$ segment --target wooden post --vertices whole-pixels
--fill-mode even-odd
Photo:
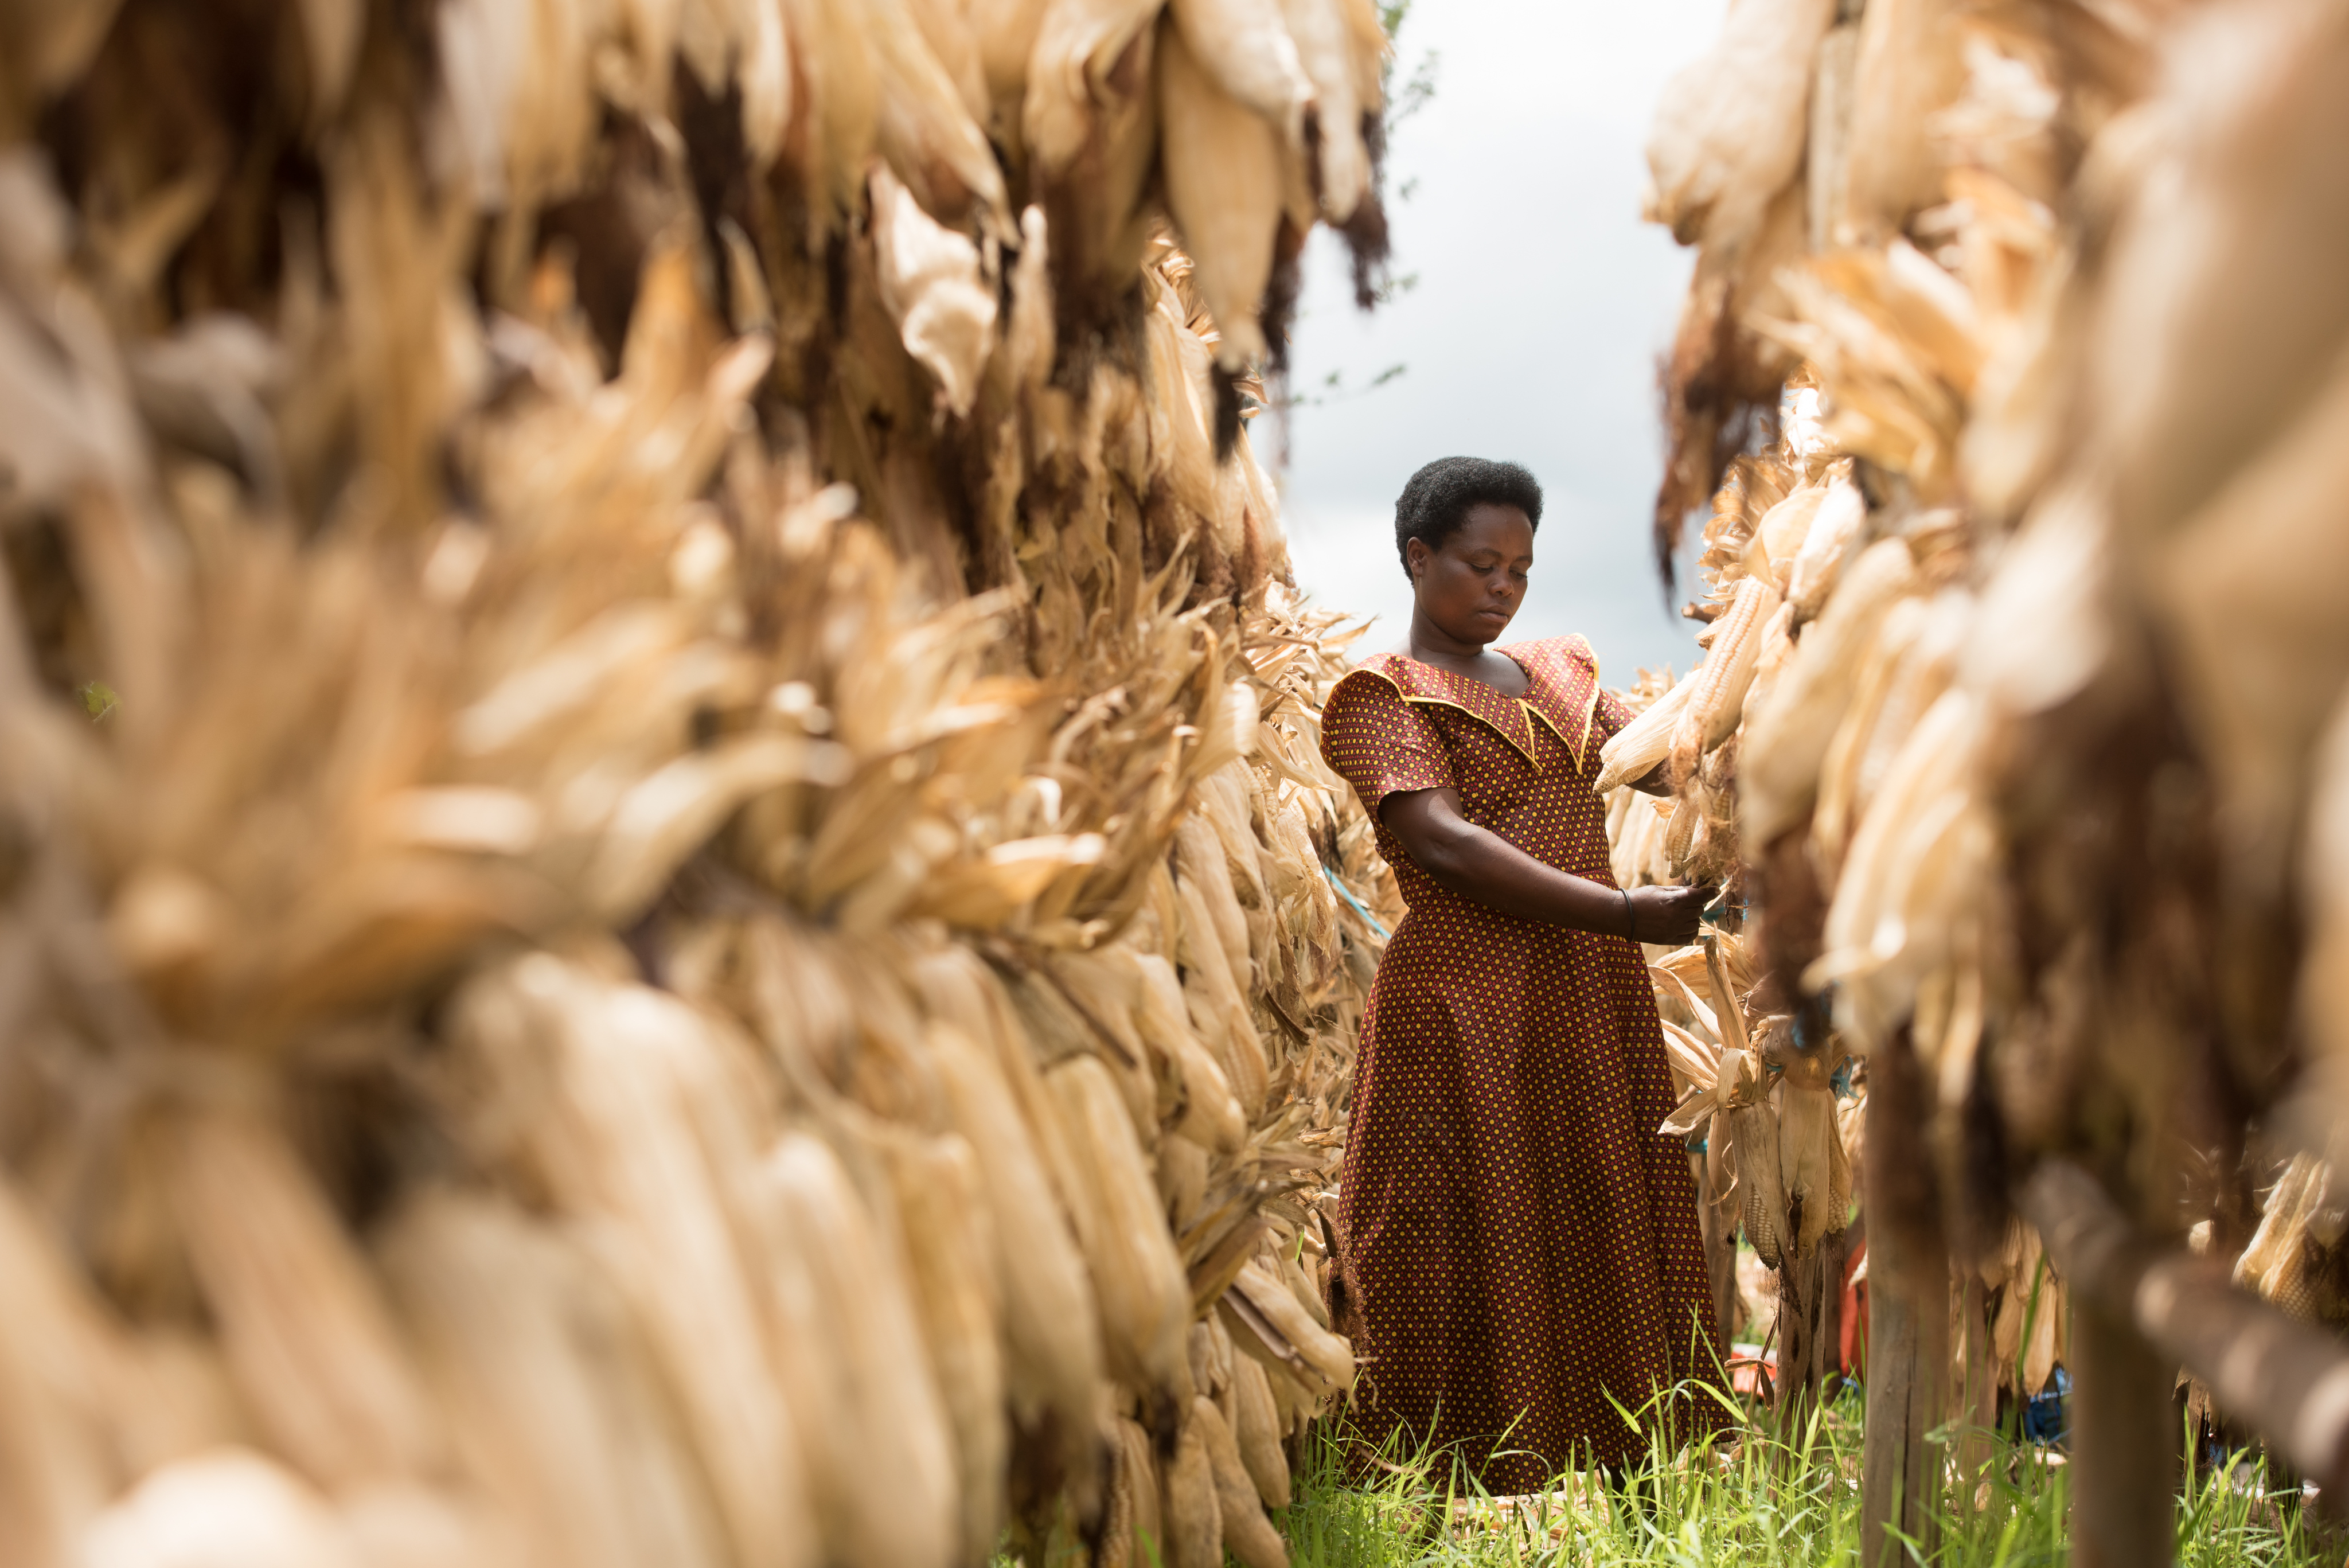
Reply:
[[[1937,1256],[1905,1271],[1898,1288],[1872,1266],[1869,1367],[1863,1464],[1861,1563],[1864,1568],[1885,1568],[1908,1562],[1907,1550],[1892,1532],[1918,1542],[1928,1559],[1938,1547],[1938,1502],[1944,1457],[1942,1448],[1927,1440],[1945,1410],[1949,1343],[1947,1260]],[[1872,1244],[1872,1255],[1881,1261],[1881,1241]]]
[[[2175,1530],[2172,1516],[2180,1433],[2171,1413],[2177,1363],[2161,1357],[2127,1320],[2085,1303],[2075,1303],[2071,1342],[2071,1469],[2073,1562],[2080,1568],[2119,1568],[2172,1562]]]
[[[2025,1189],[2023,1207],[2046,1242],[2051,1259],[2070,1283],[2074,1313],[2068,1360],[2073,1382],[2069,1416],[2075,1562],[2085,1568],[2168,1563],[2174,1559],[2173,1506],[2180,1432],[2172,1418],[2171,1396],[2179,1358],[2158,1354],[2134,1320],[2148,1267],[2160,1254],[2145,1245],[2095,1179],[2078,1167],[2056,1160],[2042,1167]]]
[[[1928,1561],[1939,1547],[1937,1501],[1944,1468],[1942,1449],[1926,1439],[1945,1416],[1951,1314],[1948,1259],[1940,1240],[1937,1191],[1922,1148],[1927,1085],[1904,1030],[1871,1060],[1864,1173],[1870,1264],[1870,1327],[1861,1517],[1861,1568],[1887,1568],[1910,1561],[1903,1539],[1916,1542]]]

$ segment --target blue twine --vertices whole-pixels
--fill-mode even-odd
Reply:
[[[1325,863],[1322,867],[1326,877],[1332,887],[1362,919],[1382,941],[1390,940],[1391,933],[1367,909],[1363,904],[1336,876]]]

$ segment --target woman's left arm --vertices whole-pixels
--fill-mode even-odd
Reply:
[[[1457,790],[1449,787],[1392,794],[1382,802],[1381,819],[1412,859],[1431,879],[1458,896],[1509,915],[1593,932],[1680,947],[1694,939],[1711,891],[1700,887],[1645,887],[1627,891],[1554,867],[1496,834],[1466,819]]]

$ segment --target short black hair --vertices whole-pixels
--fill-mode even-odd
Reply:
[[[1412,476],[1396,502],[1394,524],[1396,549],[1408,575],[1408,542],[1416,537],[1434,551],[1464,524],[1467,514],[1476,505],[1487,504],[1517,507],[1537,531],[1542,509],[1542,488],[1528,469],[1513,462],[1465,456],[1449,456],[1426,463]]]

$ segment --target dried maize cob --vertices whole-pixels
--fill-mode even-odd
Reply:
[[[1211,1163],[1207,1150],[1179,1132],[1169,1131],[1161,1139],[1157,1167],[1158,1183],[1167,1218],[1178,1235],[1182,1234],[1197,1216],[1206,1197]]]
[[[1258,1262],[1253,1261],[1242,1269],[1232,1288],[1247,1302],[1251,1310],[1280,1334],[1320,1378],[1339,1392],[1350,1388],[1354,1377],[1354,1358],[1349,1343],[1318,1324],[1287,1285]]]
[[[705,1075],[723,1047],[695,1014],[665,994],[600,981],[547,954],[535,954],[477,976],[453,1002],[451,1030],[479,1094],[468,1131],[482,1157],[512,1168],[568,1213],[598,1223],[591,1232],[605,1267],[630,1302],[688,1428],[735,1551],[798,1563],[816,1555],[801,1442],[783,1398],[736,1212],[753,1172],[714,1168],[696,1124],[721,1125],[734,1111],[723,1084]],[[698,1117],[694,1103],[718,1100]]]
[[[1233,1428],[1240,1456],[1265,1507],[1275,1510],[1288,1508],[1290,1499],[1290,1476],[1287,1456],[1281,1446],[1279,1418],[1269,1380],[1262,1366],[1251,1357],[1236,1357],[1233,1374],[1238,1419]]]
[[[1128,1562],[1138,1568],[1165,1555],[1167,1540],[1164,1526],[1162,1506],[1163,1487],[1158,1465],[1148,1434],[1136,1423],[1122,1417],[1114,1419],[1118,1466],[1132,1491]]]
[[[1593,787],[1601,794],[1642,777],[1670,756],[1680,717],[1694,690],[1693,679],[1675,684],[1603,744],[1600,751],[1601,767]]]
[[[12,1331],[0,1346],[0,1460],[14,1480],[0,1493],[0,1526],[29,1568],[68,1568],[83,1532],[123,1481],[104,1404],[116,1376],[116,1332],[10,1184],[0,1184],[0,1286]]]
[[[1261,358],[1268,347],[1257,315],[1273,266],[1276,234],[1284,207],[1280,127],[1229,94],[1201,64],[1180,26],[1161,26],[1156,53],[1156,84],[1165,141],[1163,164],[1169,206],[1197,267],[1198,286],[1222,336],[1217,360],[1228,370]],[[1272,16],[1269,0],[1254,0],[1257,7]]]
[[[815,1511],[828,1556],[852,1563],[946,1563],[957,1552],[959,1519],[954,1448],[909,1292],[891,1251],[831,1149],[812,1135],[786,1132],[765,1156],[743,1198],[759,1245],[753,1266],[761,1269],[781,1384],[801,1427]]]
[[[955,1440],[957,1493],[960,1513],[959,1561],[975,1562],[992,1551],[1001,1536],[1009,1442],[996,1268],[998,1250],[977,1157],[967,1139],[950,1133],[936,1139],[891,1136],[885,1145],[905,1241],[905,1255],[916,1308],[947,1422]]]
[[[1713,626],[1715,636],[1707,658],[1690,677],[1691,695],[1674,730],[1670,759],[1673,787],[1680,790],[1693,774],[1702,756],[1733,732],[1742,715],[1744,698],[1759,662],[1764,630],[1780,604],[1780,596],[1765,578],[1750,577],[1741,582],[1728,609]]]
[[[728,1561],[721,1527],[709,1506],[707,1486],[629,1310],[588,1251],[494,1199],[435,1191],[419,1195],[398,1216],[378,1250],[388,1283],[450,1412],[452,1437],[468,1467],[528,1538],[583,1568],[620,1568],[647,1559],[710,1566]]]
[[[1196,1404],[1188,1408],[1172,1459],[1163,1471],[1164,1488],[1161,1513],[1164,1527],[1164,1555],[1167,1568],[1219,1568],[1225,1560],[1226,1544],[1217,1487],[1206,1435],[1196,1416]]]
[[[1118,1376],[1181,1408],[1193,1393],[1184,1336],[1190,1316],[1190,1287],[1161,1217],[1155,1187],[1110,1073],[1096,1058],[1082,1055],[1062,1063],[1048,1074],[1048,1086],[1083,1176],[1081,1189],[1062,1194],[1069,1202],[1100,1305],[1110,1366]]]
[[[1315,99],[1315,83],[1306,74],[1296,41],[1291,37],[1279,0],[1168,0],[1167,14],[1200,67],[1224,93],[1279,129],[1291,142],[1302,142],[1302,116]]]
[[[1674,76],[1664,88],[1647,153],[1651,183],[1644,202],[1648,217],[1668,225],[1684,244],[1702,235],[1708,247],[1735,255],[1759,233],[1765,207],[1798,173],[1804,148],[1808,65],[1835,13],[1823,0],[1773,0],[1772,4],[1736,12],[1709,52]]]
[[[1318,190],[1321,213],[1330,223],[1345,225],[1371,191],[1372,169],[1362,130],[1366,107],[1377,99],[1376,84],[1388,45],[1383,29],[1365,0],[1284,0],[1282,10],[1302,68],[1312,86],[1319,158]]]
[[[956,1028],[941,1023],[931,1026],[929,1043],[946,1086],[955,1126],[969,1144],[988,1199],[995,1286],[1003,1309],[1007,1379],[1013,1410],[1032,1424],[1048,1409],[1065,1430],[1082,1432],[1103,1370],[1101,1328],[1084,1261],[1028,1130],[992,1062]]]
[[[1207,1451],[1226,1551],[1247,1568],[1288,1568],[1288,1552],[1284,1542],[1267,1519],[1255,1485],[1242,1461],[1237,1442],[1223,1413],[1213,1401],[1203,1397],[1194,1400],[1191,1425],[1199,1430]]]
[[[370,1276],[284,1135],[256,1114],[202,1109],[186,1115],[173,1131],[174,1198],[208,1305],[222,1324],[224,1347],[243,1397],[274,1445],[323,1484],[342,1487],[427,1475],[442,1459],[446,1434]]]
[[[1812,517],[1811,524],[1785,576],[1785,595],[1798,623],[1816,619],[1838,581],[1841,569],[1868,520],[1865,499],[1847,476],[1838,476],[1827,487]]]
[[[1766,1267],[1782,1268],[1790,1251],[1785,1231],[1786,1209],[1781,1182],[1778,1118],[1771,1105],[1759,1104],[1732,1107],[1727,1114],[1732,1132],[1733,1165],[1737,1189],[1741,1193],[1739,1221],[1741,1231]]]
[[[1861,655],[1890,606],[1911,589],[1916,575],[1906,544],[1888,539],[1869,547],[1852,566],[1849,576],[1815,627],[1806,633],[1775,694],[1769,711],[1760,716],[1741,774],[1741,832],[1757,848],[1775,839],[1811,809],[1821,763],[1861,673]]]
[[[1835,1119],[1835,1096],[1827,1086],[1783,1082],[1777,1092],[1778,1187],[1790,1216],[1799,1211],[1799,1222],[1787,1228],[1783,1247],[1795,1258],[1807,1257],[1825,1235],[1839,1232],[1845,1226],[1848,1196],[1847,1178],[1840,1198],[1834,1170],[1842,1158]]]

